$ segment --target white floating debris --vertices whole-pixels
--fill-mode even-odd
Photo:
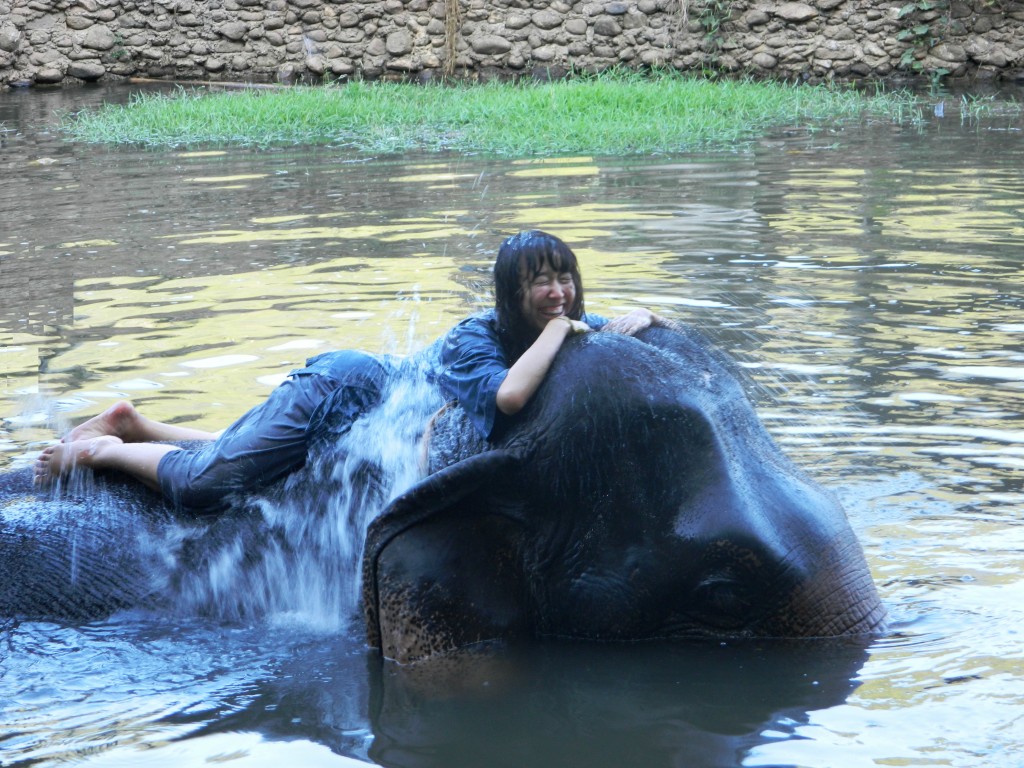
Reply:
[[[256,381],[262,385],[270,387],[276,387],[282,383],[288,376],[288,373],[283,372],[278,374],[270,374],[258,377],[257,377]]]
[[[128,391],[140,391],[160,389],[164,386],[160,383],[145,379],[132,379],[119,382],[115,382],[110,385],[112,389]]]
[[[994,379],[1000,379],[1010,381],[1024,381],[1024,366],[1015,367],[1003,366],[954,366],[947,370],[954,375],[961,376],[976,377]]]
[[[268,351],[285,351],[294,350],[315,349],[322,346],[327,342],[317,339],[298,339],[268,348]]]
[[[215,357],[194,360],[181,363],[182,366],[190,368],[207,369],[232,366],[255,361],[259,359],[257,356],[249,355],[224,355]]]

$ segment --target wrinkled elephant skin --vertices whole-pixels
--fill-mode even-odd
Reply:
[[[650,328],[637,339],[600,332],[573,338],[564,346],[541,388],[507,435],[481,452],[465,446],[465,424],[456,408],[435,422],[432,435],[432,475],[393,502],[369,528],[363,563],[363,595],[369,641],[389,658],[408,663],[485,641],[553,637],[613,641],[710,637],[823,637],[872,634],[883,628],[884,613],[859,544],[839,503],[786,459],[763,428],[729,364],[699,334]]]
[[[456,407],[432,424],[431,474],[394,501],[369,528],[363,559],[363,605],[369,642],[389,657],[405,663],[494,641],[551,637],[624,641],[652,639],[869,635],[882,629],[885,616],[856,537],[838,503],[787,460],[764,431],[727,362],[698,335],[651,329],[638,339],[597,332],[569,340],[538,393],[503,439],[493,446],[478,445]],[[122,608],[212,612],[229,618],[255,611],[241,594],[237,606],[218,592],[196,590],[229,553],[240,553],[239,568],[274,574],[277,560],[261,561],[267,553],[288,555],[294,545],[261,515],[259,498],[244,499],[215,520],[177,511],[140,485],[113,475],[78,473],[55,494],[33,490],[29,469],[0,474],[0,617],[76,620],[100,618]],[[267,494],[288,501],[289,514],[316,514],[323,487],[298,475]],[[365,497],[374,505],[373,472],[367,472]]]

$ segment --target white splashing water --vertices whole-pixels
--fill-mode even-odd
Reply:
[[[188,614],[209,613],[228,619],[266,618],[274,623],[297,624],[316,631],[335,632],[347,629],[360,604],[362,550],[368,525],[389,502],[421,478],[420,439],[431,414],[441,405],[436,389],[419,381],[398,380],[390,387],[381,404],[340,438],[334,450],[311,460],[304,469],[294,474],[279,491],[256,502],[246,521],[224,520],[202,530],[177,529],[172,547],[182,553],[192,544],[204,552],[198,567],[179,555],[171,577],[176,608]],[[167,551],[169,541],[165,539],[161,546]]]

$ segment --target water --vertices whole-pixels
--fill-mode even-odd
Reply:
[[[732,766],[1013,765],[1024,746],[1024,590],[1021,468],[1024,464],[1022,270],[1024,155],[1019,118],[963,124],[950,105],[920,129],[874,123],[815,133],[789,132],[748,147],[638,159],[578,157],[545,161],[428,155],[364,157],[330,149],[117,151],[61,143],[52,113],[127,96],[123,88],[0,93],[0,468],[22,466],[67,426],[125,396],[157,418],[218,430],[266,395],[281,377],[317,351],[344,346],[400,354],[422,347],[465,314],[489,304],[488,268],[500,237],[523,227],[549,228],[574,245],[583,263],[588,309],[610,315],[639,304],[704,329],[743,363],[761,416],[784,449],[843,500],[893,620],[892,633],[864,647],[547,647],[526,655],[495,656],[445,695],[378,663],[364,648],[358,620],[326,621],[320,609],[350,600],[321,584],[303,605],[294,585],[239,619],[199,612],[163,617],[131,613],[87,625],[9,624],[0,630],[0,764],[168,765],[380,762],[385,765]],[[343,537],[331,531],[326,549],[337,552]]]

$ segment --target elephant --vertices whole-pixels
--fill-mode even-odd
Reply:
[[[787,459],[762,426],[730,361],[695,330],[650,328],[635,338],[609,333],[587,333],[567,341],[537,393],[506,433],[490,445],[477,438],[458,406],[446,406],[430,419],[440,401],[435,392],[413,409],[412,426],[401,437],[403,463],[426,462],[415,480],[391,481],[380,456],[347,457],[376,425],[345,443],[332,436],[316,442],[322,455],[270,489],[240,499],[212,519],[173,506],[141,485],[115,475],[78,476],[52,494],[33,489],[29,470],[0,473],[0,617],[88,620],[129,608],[213,614],[230,619],[292,608],[292,601],[337,590],[328,609],[358,616],[361,601],[368,645],[401,664],[454,657],[461,651],[546,638],[604,641],[870,636],[884,630],[886,616],[857,538],[837,500]],[[315,585],[298,580],[312,572]]]
[[[183,609],[204,573],[229,551],[245,551],[242,567],[254,568],[275,541],[275,536],[252,505],[239,506],[220,518],[199,517],[189,511],[178,509],[138,482],[116,474],[73,475],[71,482],[51,494],[34,488],[30,469],[0,473],[0,617],[27,620],[82,622],[103,619],[120,610],[149,609],[163,612]],[[234,619],[244,611],[236,606],[225,610],[221,601],[221,612]],[[197,612],[212,612],[195,600],[191,606]]]
[[[649,328],[636,337],[594,332],[569,339],[534,397],[507,432],[490,445],[471,438],[465,415],[456,407],[441,412],[428,431],[430,474],[390,504],[369,526],[363,558],[363,605],[369,644],[387,658],[407,664],[497,642],[557,639],[609,641],[870,636],[883,631],[886,615],[856,535],[838,501],[786,458],[759,420],[732,362],[693,329]]]

